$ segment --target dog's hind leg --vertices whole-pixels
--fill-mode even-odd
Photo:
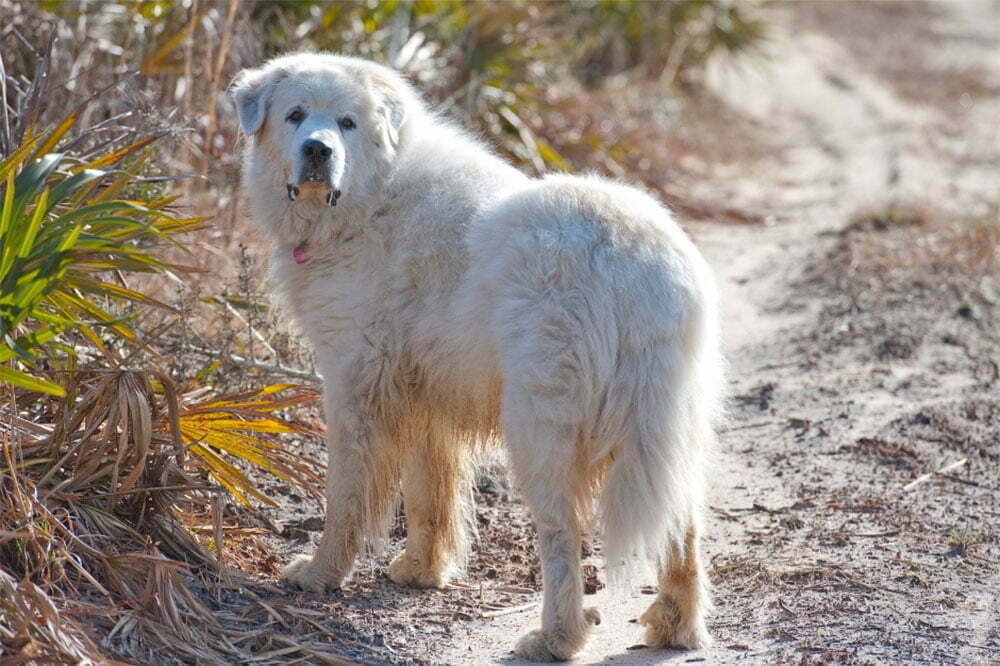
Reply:
[[[394,559],[389,569],[389,576],[395,583],[419,587],[444,587],[462,563],[467,546],[467,531],[464,493],[468,482],[467,455],[464,444],[458,441],[447,427],[442,427],[432,419],[426,426],[416,429],[404,471],[402,485],[406,517],[407,539],[405,550]]]
[[[710,645],[711,641],[705,625],[704,614],[710,604],[707,577],[701,562],[698,542],[699,538],[697,526],[692,522],[688,528],[683,543],[675,543],[670,546],[665,561],[661,562],[659,577],[659,592],[657,598],[639,619],[640,624],[646,627],[646,643],[652,647],[665,648],[698,649]]]
[[[535,661],[569,660],[583,647],[592,625],[599,624],[600,616],[596,609],[583,609],[583,582],[580,569],[581,536],[580,495],[582,482],[577,466],[577,443],[579,430],[578,426],[555,423],[538,417],[529,394],[504,398],[504,433],[509,449],[513,470],[536,523],[543,576],[543,596],[542,627],[522,636],[514,651],[523,658]]]

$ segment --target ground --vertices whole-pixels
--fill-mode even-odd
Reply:
[[[688,663],[997,663],[1000,659],[1000,289],[997,260],[1000,190],[1000,7],[987,1],[936,5],[902,4],[889,16],[884,3],[780,5],[775,9],[782,27],[767,56],[749,67],[714,67],[702,93],[688,102],[699,133],[681,137],[705,148],[687,157],[668,190],[729,212],[725,223],[698,221],[679,205],[680,216],[715,270],[723,294],[725,347],[730,364],[729,414],[712,465],[705,545],[717,605],[708,623],[717,645],[691,654],[646,650],[635,620],[651,599],[646,588],[614,598],[603,587],[600,568],[588,568],[588,590],[605,617],[579,662],[619,664]],[[446,591],[409,591],[386,582],[386,562],[401,546],[401,524],[383,556],[365,562],[342,593],[322,596],[292,591],[281,583],[255,588],[268,605],[298,609],[337,641],[345,658],[370,663],[514,664],[513,641],[538,622],[539,578],[529,515],[503,480],[483,476],[477,485],[479,540],[468,574]],[[275,556],[259,555],[262,578],[274,577],[276,562],[312,547],[320,527],[315,507],[272,514],[275,533],[265,539]],[[654,89],[635,113],[652,117],[660,101]],[[652,125],[650,146],[657,133],[686,130]],[[591,565],[599,562],[596,544],[585,552]]]

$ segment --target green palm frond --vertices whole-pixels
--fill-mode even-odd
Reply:
[[[31,371],[38,356],[46,356],[51,341],[73,329],[96,342],[93,330],[100,327],[128,341],[137,337],[129,324],[130,315],[109,311],[109,304],[141,304],[170,308],[157,299],[108,280],[108,274],[164,272],[172,269],[155,254],[153,241],[175,242],[172,236],[199,228],[204,218],[178,218],[166,211],[171,199],[145,203],[118,197],[133,178],[131,171],[112,171],[100,168],[114,165],[143,149],[151,139],[143,139],[82,165],[60,153],[37,154],[39,150],[53,147],[72,124],[73,114],[47,136],[32,140],[0,163],[0,179],[4,180],[0,213],[0,359],[21,367],[0,367],[0,377],[19,387],[61,396],[65,392],[56,384]],[[37,157],[27,157],[35,147]]]

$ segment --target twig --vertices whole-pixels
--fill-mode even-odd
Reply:
[[[708,507],[714,512],[726,520],[733,522],[740,520],[735,516],[734,516],[723,509],[715,506]]]
[[[228,55],[230,38],[240,0],[229,0],[229,4],[224,28],[221,34],[219,47],[215,54],[215,59],[211,82],[211,91],[219,91],[222,72]],[[204,137],[201,172],[206,173],[213,154],[212,147],[217,119],[217,103],[213,98],[208,105],[208,115]]]
[[[279,634],[275,634],[269,637],[274,642],[283,644],[287,646],[296,648],[305,654],[322,663],[328,664],[332,666],[361,666],[358,662],[350,661],[334,655],[320,652],[310,647],[297,642]]]
[[[769,426],[778,422],[774,420],[770,420],[768,421],[756,422],[722,429],[720,432],[725,433],[741,430]]]
[[[787,512],[792,506],[775,509],[769,508],[759,503],[755,503],[750,507],[733,507],[729,509],[729,511],[736,512],[764,512],[773,515]],[[714,507],[711,507],[719,512],[721,510]]]
[[[209,180],[205,175],[191,173],[193,174],[182,174],[167,176],[161,176],[141,178],[134,179],[134,182],[139,183],[153,183],[164,182],[187,179],[197,179],[207,181]]]
[[[942,477],[961,484],[975,487],[996,492],[1000,492],[1000,487],[991,486],[969,479],[965,479],[961,477],[950,474],[938,474]]]
[[[903,491],[907,491],[911,490],[918,485],[927,481],[935,476],[950,472],[962,466],[967,463],[968,458],[963,458],[963,459],[945,466],[934,472],[927,473],[919,477],[902,488]]]
[[[482,618],[493,618],[522,612],[533,608],[537,606],[538,602],[536,601],[521,605],[507,608],[501,610],[482,612],[481,615]]]
[[[895,529],[881,532],[867,533],[844,533],[849,536],[856,537],[883,537],[894,536],[900,533],[901,530]]]
[[[0,102],[2,102],[0,109],[2,113],[3,124],[0,128],[0,156],[5,157],[12,151],[9,149],[10,143],[11,133],[9,117],[9,106],[7,102],[6,71],[2,57],[0,57]]]
[[[491,588],[497,591],[510,593],[523,594],[534,594],[538,591],[527,587],[512,585],[502,585],[494,588]]]
[[[795,613],[790,609],[786,605],[783,600],[779,597],[777,600],[779,607],[790,616],[794,617]]]
[[[181,344],[181,349],[191,351],[238,365],[243,367],[259,369],[274,374],[279,374],[306,379],[319,383],[323,380],[319,375],[306,371],[279,365],[275,365],[252,361],[239,356],[226,354],[188,344]]]
[[[978,649],[994,652],[1000,654],[1000,648],[989,646],[970,643],[966,643],[967,646]]]

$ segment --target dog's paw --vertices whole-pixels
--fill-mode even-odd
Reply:
[[[544,632],[539,629],[531,631],[522,637],[517,643],[514,650],[516,655],[530,661],[541,662],[564,661],[573,655],[555,655],[550,649]]]
[[[689,619],[682,618],[673,601],[660,599],[653,603],[639,619],[639,624],[646,627],[645,638],[646,644],[654,648],[670,648],[691,650],[705,648],[711,645],[712,641],[703,619],[699,616]]]
[[[390,565],[388,574],[390,579],[397,584],[421,588],[444,588],[449,581],[448,566],[430,567],[416,558],[409,557],[405,550],[396,556]]]
[[[304,555],[298,555],[287,565],[282,569],[282,577],[304,590],[316,593],[321,593],[339,588],[343,578],[337,575],[328,568],[315,565],[312,557]]]
[[[581,627],[571,633],[573,635],[547,633],[540,629],[533,630],[521,638],[515,647],[515,653],[520,657],[527,660],[540,662],[565,661],[571,659],[581,650],[585,643],[589,629],[601,623],[601,614],[595,607],[583,608],[583,616],[585,623],[585,628]]]

